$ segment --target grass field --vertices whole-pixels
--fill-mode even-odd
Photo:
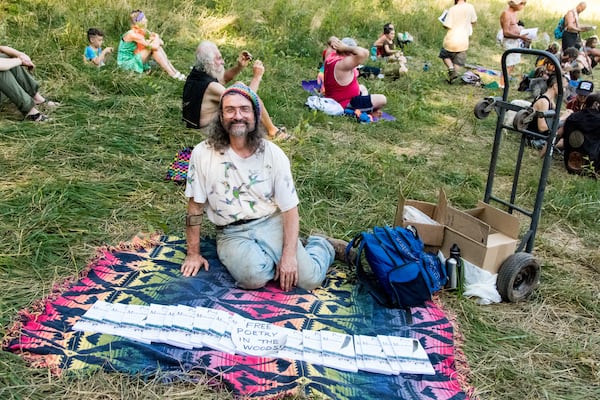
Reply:
[[[185,129],[180,119],[181,84],[160,71],[140,77],[117,70],[114,56],[102,70],[82,65],[87,27],[101,27],[106,33],[105,45],[117,47],[119,36],[127,30],[127,14],[136,7],[145,10],[151,28],[162,35],[170,60],[184,73],[192,66],[195,47],[202,38],[217,42],[229,66],[243,48],[264,61],[267,70],[259,92],[276,124],[285,126],[298,140],[280,144],[291,160],[299,194],[302,233],[317,229],[347,240],[368,227],[392,223],[398,196],[434,202],[441,187],[457,208],[471,208],[483,197],[496,116],[475,120],[472,109],[478,100],[501,92],[470,86],[445,84],[445,71],[437,55],[444,33],[436,18],[452,1],[334,0],[329,2],[274,0],[153,1],[101,0],[3,0],[0,4],[0,42],[28,53],[37,65],[35,76],[41,81],[44,95],[63,104],[46,124],[26,123],[12,104],[0,104],[0,263],[0,337],[11,326],[17,312],[50,293],[53,285],[83,270],[97,246],[125,241],[138,233],[164,232],[183,236],[186,200],[181,189],[162,179],[177,149],[202,141],[200,132]],[[568,175],[559,161],[554,163],[550,174],[534,253],[542,265],[542,284],[526,303],[483,306],[444,292],[440,297],[455,316],[464,340],[463,346],[472,372],[469,379],[482,399],[600,399],[600,252],[600,187],[595,180]],[[377,38],[384,22],[394,22],[398,31],[409,31],[416,40],[406,48],[410,72],[402,79],[365,81],[371,92],[388,96],[388,112],[397,117],[397,121],[366,125],[309,111],[303,105],[308,93],[301,91],[300,80],[314,78],[323,46],[329,35],[352,36],[366,47]],[[190,383],[163,384],[117,374],[100,373],[84,377],[54,377],[44,370],[29,369],[18,356],[0,352],[0,399],[144,399],[231,398],[227,393]],[[472,38],[468,62],[499,70],[501,51],[494,39],[504,1],[473,2],[480,18]],[[551,34],[560,15],[577,3],[531,0],[520,16],[527,26]],[[531,205],[539,179],[540,160],[535,152],[527,152],[519,200]],[[496,181],[499,194],[507,193],[517,140],[507,134]],[[581,18],[585,23],[600,23],[600,4],[591,2]],[[520,72],[528,71],[534,60],[524,60]],[[244,71],[239,78],[248,82],[251,71]],[[524,95],[511,90],[514,99]],[[530,220],[522,217],[523,230]],[[423,72],[426,61],[432,68]],[[593,80],[600,84],[596,70]]]

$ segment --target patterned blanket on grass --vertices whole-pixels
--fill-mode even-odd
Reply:
[[[292,292],[282,292],[274,283],[261,290],[247,291],[235,288],[230,276],[217,259],[214,240],[203,240],[202,253],[210,262],[210,270],[192,278],[183,278],[179,271],[185,252],[185,240],[169,236],[158,236],[147,240],[137,239],[116,248],[103,248],[81,278],[56,288],[51,296],[38,302],[32,309],[22,311],[2,343],[3,349],[19,354],[32,366],[49,368],[55,374],[100,369],[134,374],[151,375],[159,371],[170,379],[191,371],[202,371],[217,377],[237,395],[264,398],[302,392],[320,398],[347,399],[465,399],[470,397],[460,388],[465,378],[456,370],[452,326],[442,311],[432,302],[421,308],[413,308],[410,325],[404,311],[383,308],[372,301],[371,297],[347,279],[345,274],[334,269],[329,274],[322,288],[309,292],[299,289]],[[143,344],[106,334],[72,331],[72,325],[98,300],[136,304],[181,304],[214,308],[236,313],[244,317],[297,329],[326,330],[374,336],[378,334],[417,338],[425,348],[436,371],[433,376],[409,375],[391,376],[364,372],[350,373],[299,361],[251,356],[231,355],[206,348],[187,350],[162,344]]]

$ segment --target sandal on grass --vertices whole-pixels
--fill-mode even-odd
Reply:
[[[35,104],[37,105],[35,106],[44,106],[48,108],[56,108],[60,106],[61,104],[58,102],[52,101],[45,99],[43,102]]]
[[[294,136],[288,134],[285,127],[279,127],[275,135],[269,136],[270,139],[273,140],[287,141],[288,140],[294,139]]]
[[[49,118],[45,115],[41,113],[38,112],[38,113],[27,115],[24,120],[26,121],[37,122],[43,122],[48,120]]]

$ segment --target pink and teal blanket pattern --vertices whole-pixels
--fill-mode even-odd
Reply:
[[[452,326],[440,308],[431,302],[425,307],[412,309],[410,325],[404,310],[383,308],[343,273],[333,269],[328,275],[323,287],[312,292],[297,289],[292,292],[283,292],[274,284],[261,290],[249,291],[237,289],[230,276],[217,259],[213,240],[203,240],[202,253],[210,262],[210,270],[192,278],[182,278],[179,269],[185,254],[185,240],[171,236],[158,236],[147,240],[138,239],[115,248],[102,248],[82,277],[55,289],[54,294],[38,302],[35,307],[21,312],[2,344],[4,350],[20,354],[31,366],[48,368],[55,374],[101,369],[132,374],[152,375],[160,370],[167,380],[176,379],[189,371],[202,371],[216,376],[237,395],[258,398],[278,397],[301,392],[318,397],[341,399],[467,399],[470,395],[462,390],[455,364]],[[142,344],[111,335],[72,331],[72,326],[96,300],[134,304],[182,304],[220,309],[239,314],[245,317],[297,329],[326,330],[367,335],[383,334],[418,338],[427,351],[436,371],[434,376],[409,375],[391,376],[362,372],[350,373],[299,361],[225,354],[208,348],[188,350],[161,344]]]

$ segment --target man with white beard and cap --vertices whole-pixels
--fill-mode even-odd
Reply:
[[[247,51],[242,51],[238,57],[236,66],[225,70],[223,57],[215,44],[209,41],[202,41],[198,46],[195,53],[196,61],[194,66],[187,78],[183,89],[182,110],[183,118],[188,128],[202,129],[209,125],[217,113],[221,96],[226,89],[225,85],[234,79],[252,60],[251,54]],[[265,128],[270,139],[276,138],[285,140],[292,137],[286,132],[284,127],[278,127],[274,125],[263,104],[260,122]],[[265,69],[262,61],[256,60],[253,64],[253,78],[248,86],[257,93]]]

